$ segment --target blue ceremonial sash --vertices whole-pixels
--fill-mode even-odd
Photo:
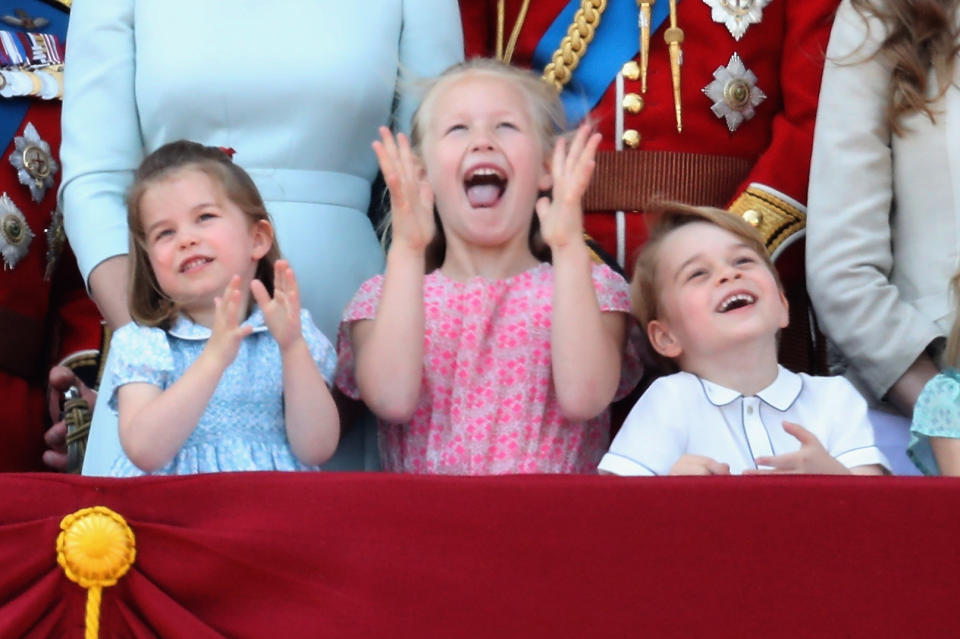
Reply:
[[[640,33],[638,21],[638,6],[636,0],[609,0],[593,39],[588,46],[587,52],[574,71],[571,80],[564,87],[561,96],[569,126],[575,126],[597,104],[626,61],[631,59],[638,53]],[[573,17],[581,4],[581,0],[570,0],[540,40],[534,52],[532,60],[534,68],[542,69],[548,64],[573,21]],[[651,9],[651,35],[657,30],[669,15],[669,0],[658,0]]]
[[[26,97],[18,97],[16,98],[0,98],[0,138],[6,145],[10,142],[21,125],[25,114],[34,98]],[[57,34],[62,43],[66,35],[68,16],[64,11],[55,8],[38,2],[21,2],[16,3],[17,8],[24,7],[32,17],[44,17],[50,20],[50,24],[37,31],[41,32]],[[0,14],[12,13],[12,9],[2,8]],[[7,25],[2,25],[4,29],[11,30],[17,28]],[[4,149],[0,149],[1,154]]]

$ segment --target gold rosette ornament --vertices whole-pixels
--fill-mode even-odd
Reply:
[[[86,622],[85,639],[94,639],[98,636],[100,603],[102,588],[114,585],[124,576],[134,562],[136,554],[134,534],[122,516],[106,507],[97,506],[81,509],[63,518],[56,544],[58,562],[70,580],[87,589]]]

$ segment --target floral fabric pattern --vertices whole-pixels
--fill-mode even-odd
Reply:
[[[561,414],[552,379],[550,338],[553,288],[553,266],[545,263],[503,281],[476,277],[464,282],[451,281],[438,270],[427,275],[424,282],[425,324],[424,347],[424,372],[421,393],[413,418],[406,424],[379,423],[379,446],[384,470],[398,472],[454,474],[553,473],[593,473],[609,442],[609,410],[586,422],[571,422]],[[354,356],[349,337],[350,322],[374,318],[382,291],[382,275],[366,281],[345,310],[338,338],[340,362],[336,383],[348,395],[358,399]],[[607,266],[593,266],[594,285],[601,311],[630,313],[628,283]],[[642,371],[639,355],[639,329],[631,318],[628,345],[623,360],[618,398],[634,388]]]
[[[911,437],[907,453],[916,466],[926,475],[936,475],[940,474],[930,446],[929,437],[960,438],[960,370],[949,369],[932,378],[924,387],[916,402],[911,427]]]

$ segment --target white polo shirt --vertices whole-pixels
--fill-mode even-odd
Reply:
[[[794,373],[780,366],[775,381],[754,396],[747,396],[684,371],[656,380],[639,399],[598,466],[600,470],[620,475],[666,475],[675,462],[684,454],[704,455],[729,465],[732,475],[758,467],[754,458],[797,451],[801,443],[782,429],[782,421],[797,423],[814,434],[830,454],[848,468],[877,463],[889,469],[890,463],[875,443],[873,431],[867,417],[867,403],[844,377],[821,377]]]

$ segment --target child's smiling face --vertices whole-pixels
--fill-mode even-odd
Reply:
[[[457,238],[469,244],[492,247],[518,241],[525,246],[537,198],[540,192],[549,188],[551,180],[543,143],[534,122],[528,98],[522,90],[503,78],[481,72],[472,72],[441,86],[432,101],[424,133],[422,152],[427,177],[435,193],[436,203],[448,242]]]
[[[146,189],[141,198],[140,213],[145,235],[145,244],[151,267],[162,291],[189,313],[203,318],[205,311],[212,311],[215,297],[220,296],[233,275],[240,275],[247,285],[255,274],[258,262],[272,244],[272,233],[268,222],[252,222],[204,171],[186,168],[173,173]]]
[[[685,362],[719,353],[749,342],[768,339],[775,343],[777,331],[788,324],[787,303],[774,275],[760,256],[740,237],[718,226],[705,222],[693,222],[676,229],[664,238],[658,250],[656,281],[659,300],[657,318],[647,327],[651,342],[662,355]]]

